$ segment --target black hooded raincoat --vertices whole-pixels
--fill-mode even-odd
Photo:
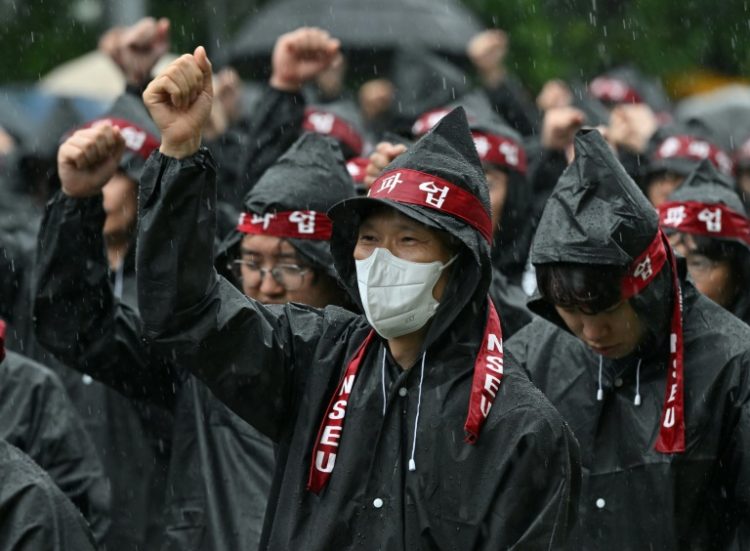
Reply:
[[[571,426],[581,446],[583,482],[578,521],[570,542],[574,549],[677,550],[746,549],[750,502],[750,328],[698,293],[684,277],[684,267],[678,268],[683,297],[685,452],[668,454],[655,451],[664,402],[673,293],[671,269],[667,263],[657,277],[629,302],[646,326],[646,336],[633,354],[615,361],[600,357],[569,332],[551,304],[540,299],[529,304],[540,316],[506,343],[536,385],[544,392]],[[658,231],[658,218],[652,206],[615,159],[597,131],[576,137],[576,159],[560,180],[545,209],[531,250],[534,265],[556,262],[629,266],[647,247]],[[641,395],[641,405],[635,405],[636,393]],[[596,399],[601,384],[603,400]]]
[[[398,370],[378,337],[368,349],[352,391],[335,470],[319,496],[306,489],[313,447],[327,406],[348,363],[371,330],[364,318],[334,306],[321,310],[294,304],[267,307],[248,299],[215,273],[212,263],[215,185],[213,162],[204,150],[178,161],[154,153],[141,181],[138,263],[140,305],[147,337],[166,355],[175,354],[231,408],[278,444],[277,464],[261,548],[277,550],[384,549],[559,549],[565,541],[577,490],[577,447],[559,417],[506,355],[504,379],[476,445],[465,444],[463,431],[476,355],[486,318],[487,290],[491,276],[489,247],[479,233],[451,216],[419,208],[409,209],[414,217],[445,228],[467,245],[457,261],[456,271],[427,336],[425,373],[420,403],[418,370]],[[462,112],[449,117],[398,161],[448,176],[481,197],[487,214],[490,210],[478,160]],[[352,254],[357,214],[344,203],[334,226],[332,249],[336,266],[353,298],[358,301]],[[416,471],[406,470],[413,445]]]
[[[0,439],[0,549],[18,551],[92,551],[97,549],[84,519],[50,478],[48,474],[26,455],[4,440]]]

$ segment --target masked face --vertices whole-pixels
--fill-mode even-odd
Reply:
[[[375,330],[385,338],[394,338],[415,332],[425,326],[436,310],[448,280],[446,268],[452,261],[450,248],[441,234],[391,209],[386,209],[372,214],[362,222],[354,253],[360,297],[368,320]]]

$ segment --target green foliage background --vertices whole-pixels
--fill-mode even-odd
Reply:
[[[750,71],[750,14],[746,0],[463,0],[487,25],[507,29],[511,38],[511,51],[508,64],[532,90],[537,90],[546,79],[556,77],[585,79],[614,64],[632,61],[646,72],[666,76],[707,68],[726,75],[747,75]],[[71,15],[73,2],[61,0],[0,0],[0,42],[6,55],[0,56],[0,82],[34,81],[61,62],[91,50],[106,25],[106,17],[92,25],[81,25]],[[212,3],[183,0],[152,0],[150,13],[155,16],[168,16],[173,20],[173,51],[183,51],[199,42],[207,41],[211,35],[208,23],[214,15]],[[225,28],[221,30],[229,36],[262,1],[226,2]]]

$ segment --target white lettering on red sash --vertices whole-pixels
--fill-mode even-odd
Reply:
[[[332,407],[332,411],[328,414],[328,418],[334,420],[339,419],[343,419],[345,415],[345,409],[347,405],[347,400],[342,399],[335,402]]]
[[[276,215],[272,213],[268,213],[263,215],[252,214],[251,223],[256,225],[261,224],[263,229],[267,230],[269,225],[271,221]]]
[[[698,213],[698,220],[705,223],[707,231],[714,233],[722,232],[722,223],[721,218],[722,212],[720,208],[713,210],[707,208]]]
[[[679,227],[681,223],[685,220],[686,216],[686,211],[685,207],[681,205],[667,209],[665,218],[662,223],[669,226],[675,227]]]
[[[316,452],[315,467],[319,472],[328,473],[332,472],[335,464],[336,457],[336,453],[321,451]]]
[[[338,426],[326,426],[324,429],[323,434],[320,441],[322,445],[326,445],[336,447],[338,447],[338,440],[340,439],[342,427]]]
[[[289,216],[289,221],[297,224],[299,233],[304,234],[311,234],[315,233],[315,211],[293,211]]]
[[[650,256],[645,258],[642,262],[637,265],[633,273],[633,277],[638,277],[645,281],[650,278],[653,274],[652,262]]]
[[[430,181],[419,184],[419,189],[427,193],[425,200],[425,202],[439,209],[441,208],[450,190],[447,186],[441,187],[436,186],[433,181]]]
[[[388,193],[392,192],[398,184],[402,183],[401,176],[401,172],[395,173],[382,180],[378,189],[378,192],[385,191]]]

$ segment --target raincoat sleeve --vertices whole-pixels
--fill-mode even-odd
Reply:
[[[506,75],[502,82],[495,87],[485,87],[485,93],[495,109],[508,124],[523,136],[529,136],[535,133],[539,120],[539,115],[536,107],[518,79],[512,75]]]
[[[324,323],[323,311],[297,305],[267,307],[246,297],[217,273],[213,264],[216,217],[216,179],[214,162],[206,149],[179,161],[154,152],[147,163],[140,184],[137,265],[139,307],[145,327],[144,335],[163,355],[174,357],[208,385],[218,398],[256,428],[273,439],[278,439],[293,416],[295,397],[300,390],[305,370],[293,369],[296,359],[302,366],[311,359]]]
[[[48,203],[39,236],[35,276],[35,330],[39,342],[66,365],[91,376],[130,398],[142,400],[171,409],[173,405],[176,372],[169,362],[155,358],[141,338],[142,326],[138,313],[114,297],[102,234],[105,216],[101,196],[84,199],[70,198],[59,192]]]
[[[71,550],[82,551],[95,550],[95,545],[84,519],[68,501],[43,470],[19,450],[4,441],[0,441],[0,549],[18,551],[67,551]]]
[[[281,91],[267,86],[256,103],[252,107],[251,113],[243,118],[215,141],[207,145],[216,161],[218,181],[223,184],[218,191],[218,199],[227,201],[236,208],[241,208],[243,198],[268,168],[294,143],[301,133],[305,104],[302,94]]]

